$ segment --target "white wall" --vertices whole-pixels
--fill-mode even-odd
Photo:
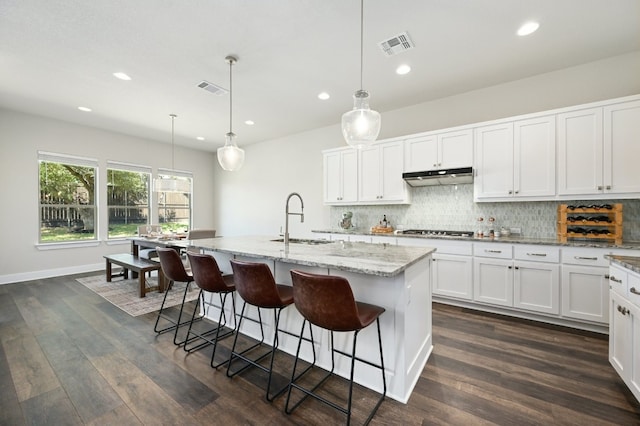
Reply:
[[[2,184],[2,207],[0,211],[0,219],[3,244],[0,249],[0,283],[12,282],[104,267],[103,254],[128,251],[129,245],[109,245],[105,242],[107,234],[107,223],[102,219],[98,225],[99,240],[104,240],[96,247],[70,248],[58,250],[38,250],[38,170],[37,151],[44,151],[93,158],[99,160],[99,180],[106,183],[106,160],[112,160],[151,166],[155,175],[157,168],[171,168],[171,150],[170,145],[97,129],[8,110],[0,109],[0,180]],[[213,227],[217,221],[213,207],[214,201],[211,189],[214,177],[212,170],[217,166],[214,154],[175,147],[175,167],[180,170],[192,171],[194,175],[193,225],[200,228]],[[100,184],[98,198],[100,212],[106,212],[106,186]]]
[[[321,150],[345,145],[338,125],[331,126],[246,147],[246,161],[242,171],[231,173],[215,169],[215,191],[217,214],[221,221],[216,224],[219,233],[225,235],[256,234],[273,234],[284,224],[285,199],[289,192],[299,191],[305,200],[305,223],[299,224],[294,216],[289,230],[292,237],[310,235],[311,229],[323,229],[337,225],[330,222],[330,209],[322,204],[322,159]],[[640,93],[640,50],[633,53],[458,95],[393,111],[382,113],[381,139],[552,109]]]
[[[108,159],[150,165],[155,169],[170,166],[168,145],[115,133],[0,109],[0,172],[3,207],[0,211],[4,244],[0,250],[0,283],[71,273],[87,268],[101,267],[103,254],[129,250],[127,246],[101,244],[94,248],[39,251],[35,246],[38,237],[37,184],[37,151],[42,150],[98,158],[102,175]],[[176,148],[176,168],[191,170],[194,174],[194,227],[215,227],[220,235],[263,234],[276,236],[284,222],[285,199],[290,192],[298,191],[305,201],[305,223],[300,223],[297,217],[291,217],[290,232],[293,237],[310,235],[311,230],[330,227],[330,209],[322,203],[322,149],[345,146],[337,123],[336,125],[247,146],[245,166],[238,172],[224,172],[216,163],[215,154]],[[393,111],[383,112],[380,139],[545,110],[640,93],[640,50],[633,53],[454,96]],[[106,237],[106,224],[102,223],[99,228],[101,240]],[[291,209],[297,211],[298,200],[292,200]],[[100,207],[104,211],[106,206],[102,200]]]

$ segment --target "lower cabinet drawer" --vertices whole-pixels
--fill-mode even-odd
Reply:
[[[473,243],[473,252],[474,256],[479,257],[483,257],[505,259],[511,259],[513,250],[512,246],[508,244],[486,243]]]

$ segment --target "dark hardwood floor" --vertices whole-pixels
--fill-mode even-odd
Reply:
[[[343,423],[345,416],[314,401],[307,401],[291,415],[283,414],[284,396],[268,404],[264,399],[264,375],[254,369],[232,379],[227,378],[223,369],[216,371],[209,367],[210,350],[206,349],[187,356],[183,349],[174,347],[169,334],[156,336],[152,329],[156,314],[133,318],[75,281],[76,275],[0,286],[0,425],[83,424],[107,425],[154,424],[330,425]],[[434,351],[407,405],[386,399],[371,423],[383,425],[640,425],[640,406],[607,362],[607,341],[604,336],[442,305],[434,305]],[[354,395],[354,424],[361,424],[374,398],[370,391],[358,388]],[[278,382],[286,381],[291,363],[290,357],[283,354],[277,360]],[[339,395],[345,388],[342,379],[329,382],[326,393]],[[223,359],[231,342],[228,338],[219,354]]]

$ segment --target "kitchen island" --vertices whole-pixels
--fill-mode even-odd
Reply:
[[[406,404],[432,350],[431,259],[432,248],[343,242],[313,241],[292,242],[287,246],[268,237],[225,237],[210,239],[171,242],[173,246],[194,247],[214,255],[222,271],[231,272],[229,259],[264,262],[269,265],[278,283],[291,285],[290,270],[297,269],[312,273],[343,276],[349,280],[356,300],[384,307],[386,311],[380,318],[387,383],[387,396]],[[360,333],[358,339],[358,356],[378,363],[376,327],[369,327]],[[357,363],[354,381],[381,393],[382,389],[378,373],[366,364]],[[319,366],[330,369],[329,332],[315,329],[316,349]],[[280,323],[285,330],[299,333],[303,318],[293,306],[283,311]],[[279,348],[294,355],[298,339],[281,333]],[[336,348],[349,352],[353,333],[335,333]],[[345,357],[337,357],[336,373],[348,378],[349,362]],[[259,326],[245,321],[241,332],[255,338],[259,336]],[[311,349],[307,343],[302,357],[311,361]],[[267,327],[271,327],[273,319],[271,315],[262,315]],[[252,307],[248,316],[257,319],[257,311]],[[212,319],[217,319],[218,312],[209,313]],[[264,332],[268,335],[274,334],[267,328]]]

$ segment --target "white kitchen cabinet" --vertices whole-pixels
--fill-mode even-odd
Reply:
[[[475,138],[476,154],[474,190],[476,200],[525,198],[538,199],[550,199],[555,197],[556,185],[555,171],[556,167],[555,160],[556,143],[555,138],[555,116],[546,116],[477,128]]]
[[[513,123],[505,123],[496,125],[480,127],[475,130],[475,162],[474,195],[477,200],[489,198],[506,198],[512,196],[513,192]]]
[[[558,175],[558,195],[619,195],[640,193],[640,170],[635,162],[640,156],[640,101],[630,101],[599,107],[558,114]]]
[[[410,200],[407,186],[402,177],[404,166],[404,146],[403,141],[394,141],[374,145],[370,147],[364,148],[359,151],[358,174],[358,201],[362,203],[377,204],[406,203]]]
[[[563,264],[561,281],[562,283],[562,306],[561,313],[563,317],[596,322],[599,323],[607,324],[609,319],[608,302],[608,294],[609,286],[607,276],[608,268],[585,266],[569,265]]]
[[[604,133],[603,184],[605,193],[615,194],[640,193],[640,168],[637,163],[640,158],[640,101],[633,101],[616,104],[604,107]]]
[[[343,204],[352,204],[357,201],[358,193],[357,179],[358,179],[357,169],[358,163],[357,150],[350,148],[346,148],[327,151],[323,152],[324,166],[324,203],[338,205]]]
[[[514,122],[514,155],[513,178],[513,197],[542,197],[549,198],[555,196],[556,188],[556,160],[556,139],[555,116],[547,116]]]
[[[432,280],[433,286],[432,290],[434,295],[466,300],[472,300],[473,296],[473,286],[472,247],[471,242],[461,241],[452,241],[435,239],[397,237],[398,245],[426,247],[433,247],[437,249],[432,255],[433,260],[432,267]]]
[[[474,269],[474,301],[510,307],[513,306],[513,283],[514,279],[513,270],[513,265],[511,260],[484,258],[474,257],[473,261]]]
[[[471,129],[464,129],[410,138],[405,141],[405,172],[416,172],[429,170],[468,167],[473,166],[473,133]]]
[[[610,294],[610,313],[609,346],[609,361],[639,402],[640,400],[640,307],[636,305],[618,293],[612,291]]]
[[[432,267],[433,279],[433,294],[467,300],[472,300],[473,296],[472,263],[472,258],[469,256],[464,256],[444,254],[440,254],[437,252],[432,255],[433,259]]]
[[[603,158],[603,117],[602,108],[592,108],[562,113],[557,116],[558,156],[558,195],[579,195],[592,194],[603,191],[603,170],[602,166]]]
[[[538,262],[514,261],[514,299],[513,306],[520,309],[557,315],[560,311],[560,266],[557,264]]]

